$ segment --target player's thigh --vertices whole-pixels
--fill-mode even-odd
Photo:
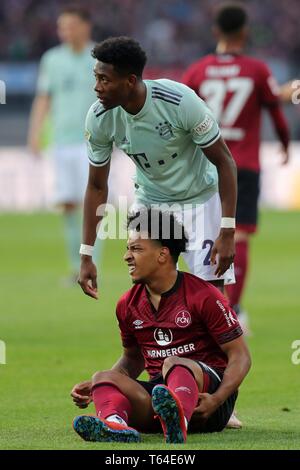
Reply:
[[[171,356],[164,361],[163,368],[163,375],[165,379],[168,375],[169,371],[174,367],[178,366],[182,366],[188,369],[190,369],[194,376],[198,386],[200,392],[203,388],[203,374],[202,369],[198,362],[195,361],[187,358],[183,358],[176,356]]]
[[[221,215],[221,203],[219,193],[215,193],[209,200],[202,204],[199,204],[190,209],[183,211],[183,223],[190,240],[187,251],[183,253],[183,257],[190,270],[191,273],[207,281],[217,281],[224,280],[225,284],[235,283],[233,264],[220,278],[215,275],[216,265],[210,265],[211,252],[214,242],[220,233]]]
[[[207,281],[224,281],[227,285],[235,282],[234,270],[233,265],[222,276],[218,277],[214,274],[216,266],[210,266],[210,258],[213,245],[220,232],[221,218],[221,205],[219,193],[215,193],[209,200],[202,204],[198,204],[188,205],[182,209],[171,209],[175,205],[170,203],[171,210],[175,214],[179,221],[183,224],[189,240],[187,251],[182,255],[191,273]],[[131,207],[132,212],[139,210],[144,206],[137,201]]]

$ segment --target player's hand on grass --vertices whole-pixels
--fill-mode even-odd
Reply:
[[[71,392],[71,395],[76,406],[83,409],[84,408],[88,407],[92,400],[92,382],[90,381],[84,381],[74,386]]]
[[[217,254],[218,256],[218,262],[217,267],[214,274],[218,277],[222,276],[225,273],[232,263],[234,259],[235,251],[234,233],[234,229],[228,229],[222,228],[219,235],[214,244],[212,248],[211,253],[210,261],[211,265],[216,264]]]
[[[193,415],[193,422],[198,421],[202,422],[208,419],[217,409],[220,405],[220,403],[218,399],[212,394],[206,393],[199,393],[199,400],[198,405],[195,409]]]
[[[82,289],[85,294],[95,299],[98,299],[97,280],[97,269],[90,256],[82,256],[81,260],[81,264],[78,282]]]

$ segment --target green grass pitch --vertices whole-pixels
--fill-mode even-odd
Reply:
[[[161,435],[144,435],[140,445],[125,445],[85,443],[72,431],[72,419],[78,413],[69,396],[72,386],[79,381],[87,379],[97,370],[109,368],[117,359],[121,350],[114,310],[117,299],[131,284],[122,258],[125,241],[110,241],[106,243],[103,264],[99,281],[101,296],[98,303],[83,295],[79,288],[63,288],[58,281],[66,272],[66,258],[62,235],[62,222],[59,216],[51,214],[17,215],[6,214],[0,217],[0,245],[1,249],[0,272],[0,340],[5,341],[7,349],[7,364],[0,367],[1,413],[0,449],[182,449],[182,446],[165,446]],[[293,340],[300,339],[299,256],[300,215],[296,212],[285,213],[264,211],[261,216],[261,226],[259,234],[253,238],[250,276],[244,303],[251,316],[251,326],[254,334],[249,340],[254,366],[241,388],[237,408],[244,425],[242,430],[202,435],[190,435],[184,449],[300,449],[300,365],[293,365],[291,360]]]

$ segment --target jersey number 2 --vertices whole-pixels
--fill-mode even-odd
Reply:
[[[202,245],[202,249],[209,248],[207,253],[204,259],[203,264],[203,265],[207,266],[211,265],[210,264],[211,251],[214,243],[212,240],[207,239],[205,240],[204,240]]]

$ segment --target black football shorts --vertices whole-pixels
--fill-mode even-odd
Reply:
[[[193,421],[193,417],[189,424],[188,432],[196,433],[221,432],[225,427],[234,409],[235,402],[237,398],[238,392],[234,392],[206,421],[200,424]],[[203,388],[203,392],[210,393],[214,393],[220,385],[222,378],[222,372],[214,369],[200,361],[196,361],[202,369],[204,381]],[[159,384],[165,384],[162,375],[159,375],[148,381],[136,381],[151,395],[154,387]],[[156,425],[152,432],[161,430],[158,419],[156,421]]]

